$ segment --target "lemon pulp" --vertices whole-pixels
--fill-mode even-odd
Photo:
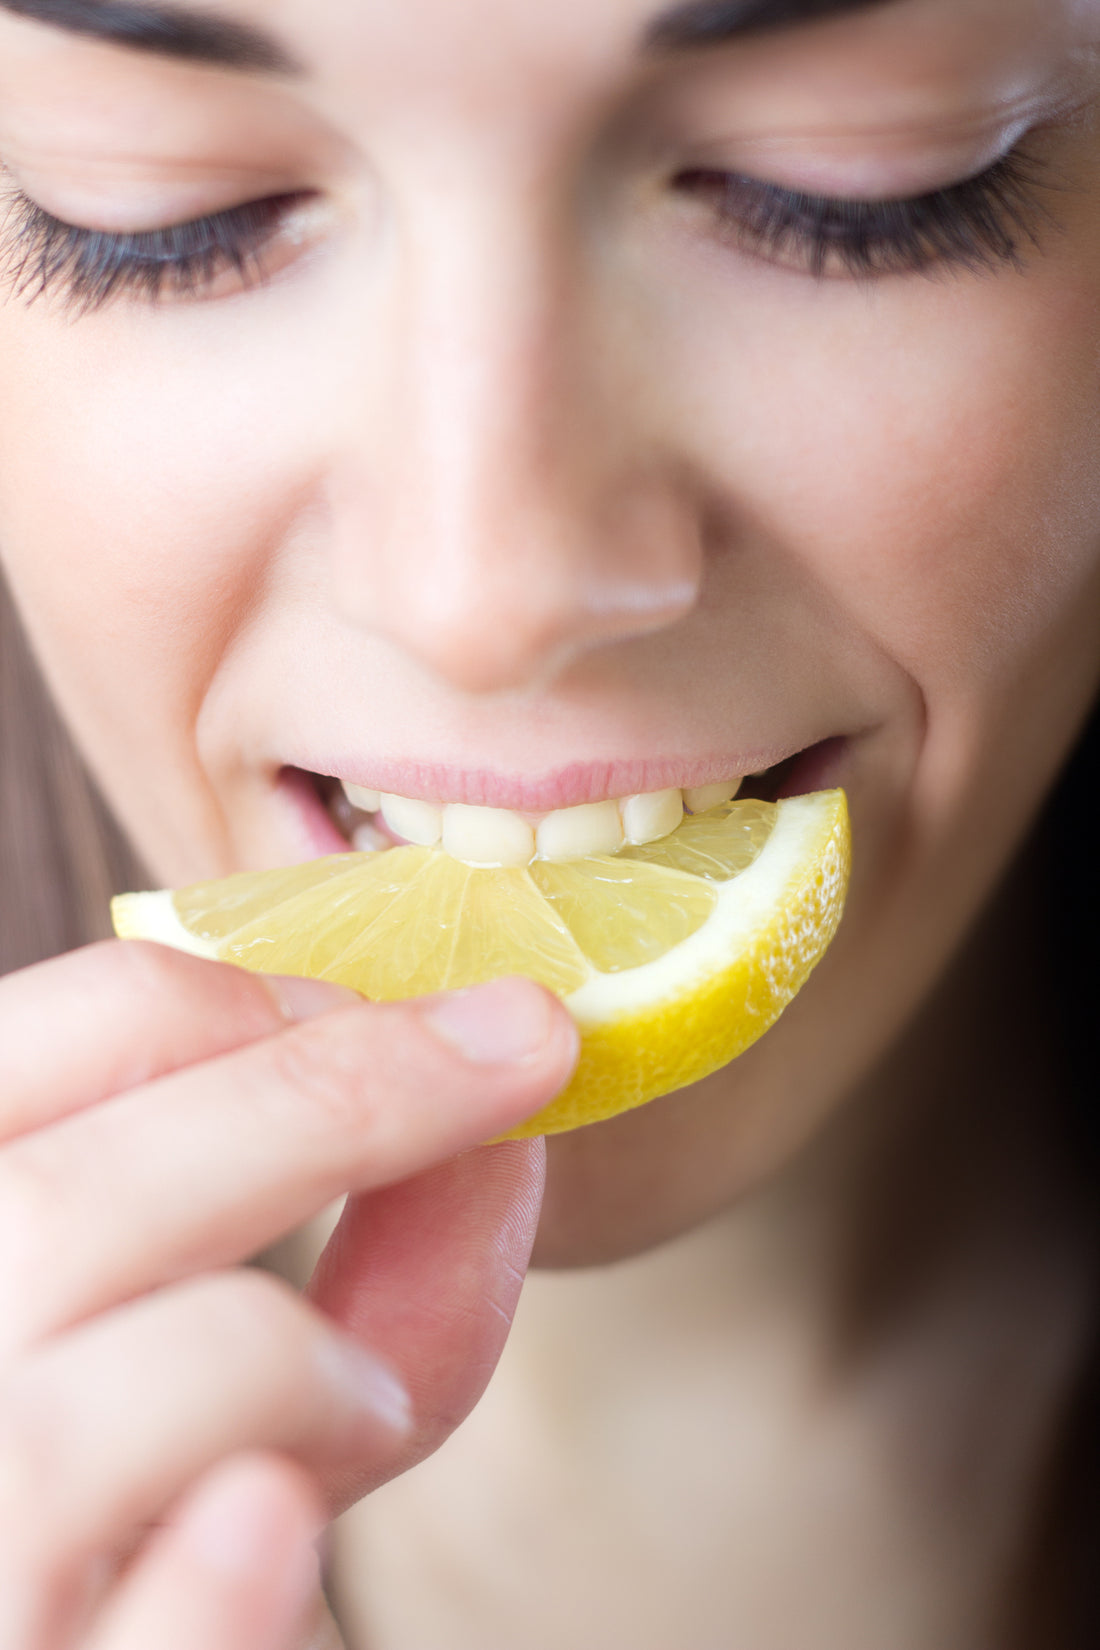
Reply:
[[[565,1092],[516,1135],[556,1132],[603,1119],[701,1079],[739,1054],[775,1021],[825,951],[841,915],[851,858],[844,793],[835,790],[773,803],[738,800],[686,821],[665,840],[610,855],[560,863],[537,860],[524,869],[472,869],[438,849],[400,847],[370,854],[346,853],[275,871],[239,875],[177,891],[123,895],[112,904],[116,930],[123,938],[147,938],[261,972],[307,975],[343,983],[378,1001],[476,985],[507,974],[525,974],[564,999],[582,1030],[579,1068]]]

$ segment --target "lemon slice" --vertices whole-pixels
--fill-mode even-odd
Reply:
[[[567,1090],[516,1135],[559,1132],[612,1116],[704,1078],[743,1051],[771,1026],[821,958],[839,923],[848,881],[851,843],[844,792],[828,791],[772,803],[739,800],[685,821],[669,838],[615,855],[558,863],[537,860],[525,869],[474,869],[438,849],[399,847],[376,853],[346,853],[281,870],[238,875],[186,889],[122,895],[112,903],[116,931],[263,972],[313,976],[343,983],[378,1001],[479,984],[506,974],[527,974],[563,998],[583,1033],[579,1067]]]

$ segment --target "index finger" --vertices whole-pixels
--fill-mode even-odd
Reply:
[[[559,1001],[529,980],[508,979],[432,999],[342,1008],[193,1069],[174,1073],[13,1144],[0,1157],[0,1251],[13,1259],[0,1279],[0,1345],[24,1344],[180,1278],[233,1265],[308,1220],[345,1191],[365,1191],[407,1179],[534,1116],[565,1085],[576,1063],[578,1030]]]
[[[191,1064],[215,1058],[284,1029],[294,1018],[304,996],[325,994],[332,1007],[356,1001],[355,993],[316,981],[281,981],[139,941],[106,941],[0,979],[0,1140],[10,1139]]]

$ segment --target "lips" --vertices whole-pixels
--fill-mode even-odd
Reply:
[[[535,859],[563,861],[618,852],[624,846],[651,843],[671,834],[682,822],[685,812],[700,813],[732,799],[741,785],[740,775],[719,784],[685,790],[670,788],[538,813],[382,794],[344,781],[328,804],[334,821],[357,847],[370,845],[362,838],[365,831],[386,833],[391,840],[426,847],[438,847],[468,864],[485,867],[523,867]]]
[[[574,802],[570,798],[597,790],[597,779],[632,778],[638,766],[601,770],[570,768],[549,781],[511,781],[496,776],[444,775],[433,799],[423,769],[408,769],[419,795],[375,789],[346,776],[295,768],[284,769],[279,781],[306,817],[311,846],[317,854],[384,848],[401,842],[443,848],[469,864],[486,866],[523,865],[535,858],[562,860],[615,852],[625,845],[657,841],[677,827],[686,813],[704,812],[737,794],[771,800],[828,787],[835,782],[847,739],[837,736],[803,748],[754,773],[714,779],[714,762],[680,774],[694,783],[633,790]],[[466,798],[490,793],[529,803],[520,807],[493,806]],[[552,802],[555,796],[568,798],[564,806],[531,806],[539,801]],[[650,765],[649,771],[664,778],[672,764]]]

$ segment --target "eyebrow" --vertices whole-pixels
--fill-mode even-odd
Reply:
[[[274,37],[259,28],[213,13],[203,13],[163,0],[0,0],[0,8],[14,15],[74,34],[152,54],[249,73],[295,75],[303,73],[302,66]],[[644,45],[651,50],[672,51],[704,48],[752,35],[838,17],[892,2],[888,0],[687,0],[660,14],[645,31]]]
[[[0,0],[0,10],[71,33],[150,54],[251,73],[297,75],[303,68],[271,35],[244,23],[159,0],[147,5],[134,0]]]
[[[646,31],[645,42],[649,48],[664,51],[687,50],[717,45],[736,39],[839,17],[891,3],[897,0],[688,0],[685,4],[676,5],[656,18]]]

